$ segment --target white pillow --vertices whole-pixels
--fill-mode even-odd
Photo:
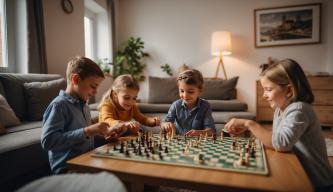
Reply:
[[[14,112],[9,105],[6,100],[4,96],[0,94],[0,124],[4,126],[4,127],[17,125],[20,124],[20,121],[16,116]]]

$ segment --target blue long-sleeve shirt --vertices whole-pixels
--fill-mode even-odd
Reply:
[[[202,130],[207,128],[211,128],[213,133],[216,133],[215,126],[210,105],[206,100],[199,98],[196,105],[192,109],[188,109],[185,103],[182,99],[180,99],[172,103],[169,110],[167,115],[166,115],[162,121],[165,122],[171,122],[176,124],[176,134],[178,134],[182,135],[192,129],[198,130]]]
[[[66,169],[66,161],[74,157],[93,149],[94,145],[93,137],[89,137],[85,136],[83,129],[91,124],[91,118],[88,105],[84,102],[71,96],[65,92],[61,90],[59,94],[50,104],[46,110],[43,117],[43,126],[41,138],[41,143],[43,148],[48,151],[49,161],[52,172],[58,173],[65,169]]]

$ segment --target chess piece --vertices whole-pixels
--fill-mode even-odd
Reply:
[[[168,153],[168,147],[166,145],[164,151],[166,153]]]
[[[221,131],[221,142],[225,141],[224,140],[224,133],[225,132]]]
[[[129,157],[130,156],[129,151],[130,150],[126,150],[125,153],[126,157]]]
[[[216,141],[216,134],[213,134],[213,139],[212,141],[215,145]]]
[[[159,159],[162,160],[163,160],[163,157],[161,152],[159,152],[158,155],[159,155]]]

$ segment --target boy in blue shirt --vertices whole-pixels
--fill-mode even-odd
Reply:
[[[161,128],[169,132],[175,130],[177,134],[191,136],[196,136],[208,134],[209,135],[216,132],[215,127],[214,121],[212,117],[212,113],[210,105],[207,101],[199,97],[203,89],[203,78],[201,72],[192,68],[191,70],[187,70],[179,74],[177,80],[180,98],[180,99],[172,103],[167,115],[162,121]]]
[[[99,86],[104,79],[104,74],[96,63],[89,59],[84,57],[76,57],[68,62],[66,73],[67,83],[67,87],[65,91],[61,90],[59,94],[50,104],[46,110],[43,117],[43,126],[41,138],[41,143],[43,148],[48,151],[49,160],[52,172],[58,174],[67,172],[66,161],[74,157],[94,149],[94,140],[93,136],[97,135],[106,136],[109,134],[108,124],[102,122],[97,124],[91,125],[91,118],[89,108],[87,104],[88,99],[96,94]]]

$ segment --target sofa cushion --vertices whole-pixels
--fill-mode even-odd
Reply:
[[[210,104],[213,111],[247,111],[247,104],[238,100],[207,100]]]
[[[237,77],[233,77],[229,79],[225,80],[219,79],[205,79],[204,82],[204,86],[203,91],[201,95],[201,97],[205,99],[218,100],[225,100],[236,99],[236,87],[238,80],[238,75]]]
[[[22,131],[33,129],[41,128],[42,126],[42,121],[24,121],[19,125],[18,125],[11,127],[8,129],[7,128],[7,133],[21,132]]]
[[[20,121],[16,116],[14,112],[9,105],[4,97],[0,94],[0,124],[5,127],[12,126],[20,124]]]
[[[3,87],[8,104],[10,105],[18,118],[22,119],[26,119],[26,110],[23,84],[27,82],[41,82],[53,80],[61,78],[61,76],[56,74],[26,74],[6,73],[0,73],[0,80],[3,86]]]
[[[155,77],[149,76],[148,82],[149,84],[149,90],[148,103],[171,103],[179,98],[176,78],[169,78]]]
[[[29,120],[42,120],[42,117],[44,112],[51,101],[58,95],[60,90],[66,88],[66,81],[62,78],[60,79],[44,82],[36,82],[24,83],[26,103],[27,105],[27,115]]]
[[[149,113],[160,113],[158,112],[164,113],[162,112],[167,113],[171,105],[172,104],[159,104],[143,103],[137,103],[138,109],[139,107],[140,112]]]
[[[215,124],[223,124],[227,122],[233,118],[237,118],[248,119],[255,120],[256,116],[252,113],[248,112],[238,112],[240,111],[234,112],[224,112],[220,111],[222,112],[213,112],[212,114]]]
[[[34,144],[40,144],[40,139],[42,131],[42,128],[40,127],[38,128],[28,130],[15,132],[13,133],[7,134],[0,136],[0,154],[5,152],[14,150],[18,149]]]

